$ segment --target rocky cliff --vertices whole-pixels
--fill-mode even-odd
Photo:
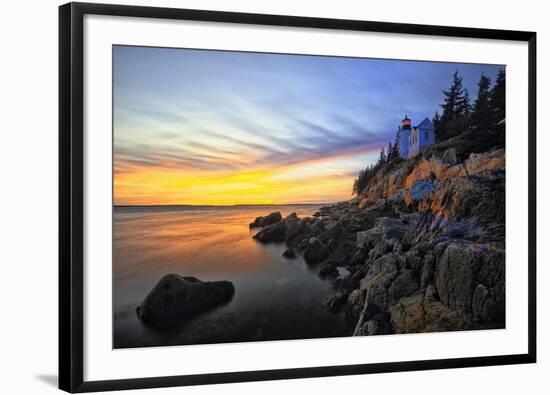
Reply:
[[[307,264],[318,266],[320,275],[331,277],[336,294],[327,304],[331,310],[344,310],[354,335],[366,335],[493,328],[503,328],[505,324],[505,153],[503,148],[497,147],[482,153],[466,152],[452,148],[432,150],[421,157],[409,161],[399,160],[383,165],[361,193],[354,199],[320,209],[313,217],[299,218],[294,214],[284,218],[274,214],[254,237],[261,243],[285,242],[289,248],[284,255],[291,258],[301,253]],[[341,276],[338,268],[346,268],[349,275]],[[254,226],[263,223],[261,219],[256,219]]]

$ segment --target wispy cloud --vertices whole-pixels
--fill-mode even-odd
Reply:
[[[151,204],[155,202],[196,203],[210,194],[220,196],[218,201],[279,202],[314,200],[325,201],[346,198],[356,172],[376,159],[379,150],[395,137],[397,123],[406,111],[413,120],[433,115],[454,69],[459,68],[468,87],[474,87],[482,71],[491,76],[499,69],[493,66],[282,55],[129,47],[117,46],[114,52],[114,120],[115,198],[117,202],[135,202]]]

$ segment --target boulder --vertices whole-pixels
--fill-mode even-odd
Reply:
[[[266,216],[261,216],[256,218],[253,222],[249,224],[249,228],[263,227],[274,224],[282,220],[282,216],[280,212],[274,212]]]
[[[260,242],[265,243],[279,243],[285,241],[286,233],[286,226],[285,222],[281,221],[274,224],[266,226],[257,233],[253,238]]]
[[[472,301],[472,297],[474,290],[474,271],[476,263],[476,257],[471,244],[465,243],[452,242],[448,244],[442,255],[438,260],[436,265],[435,280],[437,291],[443,304],[454,310],[458,310],[466,313],[471,311]]]
[[[503,170],[505,167],[505,153],[503,148],[498,150],[481,153],[471,153],[468,158],[464,163],[464,165],[468,175],[479,175],[483,174],[485,175],[489,174],[493,170]]]
[[[289,219],[285,219],[286,227],[286,232],[285,241],[290,244],[291,242],[294,245],[300,242],[304,238],[306,237],[309,232],[309,224],[304,220],[291,218]]]
[[[294,219],[298,219],[298,217],[296,213],[297,212],[293,212],[289,214],[285,217],[285,220]]]
[[[231,300],[235,291],[234,285],[228,281],[204,282],[194,277],[183,277],[176,274],[170,274],[161,278],[137,309],[137,313],[141,320],[149,325],[162,326],[185,321],[199,314]]]

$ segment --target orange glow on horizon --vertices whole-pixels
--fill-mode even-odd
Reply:
[[[354,170],[354,165],[349,163],[350,159],[365,156],[364,148],[350,151],[328,157],[309,159],[290,164],[270,167],[254,167],[253,160],[247,170],[233,170],[213,171],[189,168],[179,168],[171,166],[155,166],[139,165],[125,166],[124,161],[119,159],[116,163],[124,170],[115,173],[114,183],[115,205],[224,205],[269,204],[327,203],[350,199],[355,174],[349,170]],[[250,157],[243,153],[242,158]]]

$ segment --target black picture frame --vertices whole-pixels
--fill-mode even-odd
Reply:
[[[84,392],[209,384],[377,373],[532,363],[536,362],[536,32],[531,32],[376,22],[213,11],[85,3],[69,3],[59,7],[59,388],[69,392]],[[528,43],[528,203],[528,302],[528,352],[523,354],[381,363],[222,373],[140,378],[99,381],[85,381],[83,375],[83,286],[84,282],[83,263],[83,197],[84,172],[83,163],[84,142],[83,129],[83,19],[86,14],[248,24],[345,30],[484,39],[519,41]]]

